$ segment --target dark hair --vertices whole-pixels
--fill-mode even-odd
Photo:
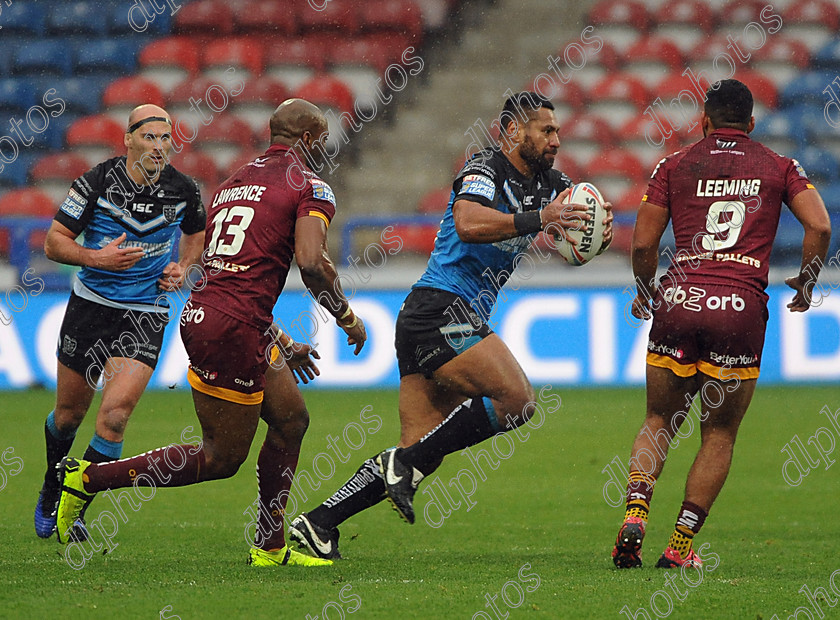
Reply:
[[[748,87],[740,81],[733,79],[726,79],[714,83],[707,89],[704,109],[706,114],[711,120],[715,128],[728,127],[746,130],[749,124],[753,108],[753,97]]]
[[[526,122],[533,117],[533,113],[542,108],[554,110],[555,108],[551,101],[539,94],[527,91],[523,91],[512,95],[505,101],[500,117],[500,124],[503,129],[512,121],[516,122],[518,117],[522,122]]]

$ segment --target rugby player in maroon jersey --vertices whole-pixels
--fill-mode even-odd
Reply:
[[[752,116],[753,98],[747,86],[730,78],[709,86],[701,119],[704,139],[663,159],[655,169],[638,212],[632,245],[632,262],[637,290],[631,313],[638,319],[653,318],[647,353],[647,415],[632,448],[625,517],[611,556],[618,568],[641,566],[641,549],[655,482],[662,470],[671,440],[691,434],[694,416],[700,419],[701,445],[687,478],[684,498],[674,530],[656,566],[666,568],[702,565],[702,557],[691,547],[728,475],[737,431],[752,398],[759,373],[767,316],[768,262],[783,203],[787,204],[804,228],[800,274],[785,281],[797,292],[787,307],[794,313],[808,310],[813,286],[830,244],[830,220],[823,201],[796,160],[784,157],[748,137],[756,122]],[[659,243],[670,219],[677,245],[674,260],[657,288],[655,281]]]
[[[259,504],[256,540],[249,552],[250,565],[327,565],[332,561],[305,556],[285,545],[284,512],[308,416],[290,366],[300,366],[308,351],[299,352],[291,364],[271,363],[279,354],[272,325],[272,311],[285,283],[293,255],[305,285],[344,330],[357,355],[367,339],[363,321],[356,317],[343,293],[327,249],[326,230],[336,210],[332,189],[303,164],[307,159],[316,160],[327,131],[327,120],[318,108],[305,100],[291,99],[281,103],[270,119],[271,145],[264,155],[239,168],[220,186],[208,207],[203,273],[181,315],[181,335],[190,360],[188,378],[202,432],[200,445],[170,446],[111,463],[94,464],[67,456],[58,467],[62,490],[58,508],[57,529],[60,542],[68,542],[67,532],[76,517],[97,492],[132,486],[178,487],[233,476],[247,457],[261,417],[269,426],[257,463]],[[280,338],[280,346],[289,346],[287,337]]]

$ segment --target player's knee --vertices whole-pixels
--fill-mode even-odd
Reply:
[[[56,427],[60,433],[69,433],[75,431],[81,424],[86,414],[87,410],[79,407],[63,406],[57,405],[54,410],[54,419]]]
[[[536,396],[532,387],[528,385],[509,396],[503,404],[503,408],[504,414],[499,416],[501,424],[508,428],[514,428],[519,426],[530,420],[536,410]]]
[[[116,407],[109,409],[100,411],[98,422],[106,430],[115,435],[121,436],[124,434],[127,423],[131,413],[130,409],[122,407]]]
[[[208,455],[205,458],[205,463],[206,479],[220,479],[229,478],[235,475],[245,460],[245,456],[241,457],[237,455],[227,455],[223,457],[219,457]]]

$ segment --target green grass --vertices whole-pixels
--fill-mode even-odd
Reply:
[[[246,566],[245,510],[257,495],[254,467],[260,441],[255,442],[250,459],[233,479],[178,489],[163,489],[121,524],[111,553],[93,556],[80,571],[68,567],[55,540],[35,538],[31,513],[43,473],[43,419],[52,406],[52,392],[3,393],[1,450],[15,448],[5,456],[5,487],[0,493],[0,618],[306,618],[340,618],[339,605],[347,618],[471,618],[481,610],[496,618],[484,600],[505,588],[511,603],[517,603],[517,587],[531,587],[519,608],[511,609],[498,597],[499,610],[513,618],[624,618],[620,609],[644,607],[653,619],[650,601],[656,590],[667,590],[675,606],[670,618],[786,618],[807,601],[798,589],[827,587],[830,574],[840,568],[838,468],[816,468],[794,489],[782,480],[780,448],[796,434],[804,441],[827,421],[817,413],[825,405],[840,407],[838,387],[759,388],[742,429],[730,478],[697,541],[721,559],[696,588],[686,588],[676,573],[682,602],[664,584],[664,572],[651,568],[667,540],[681,500],[684,478],[697,447],[696,435],[673,450],[654,499],[643,570],[616,571],[608,557],[623,511],[606,505],[601,492],[607,477],[600,472],[615,455],[626,458],[644,408],[644,390],[559,390],[564,405],[524,442],[514,438],[515,453],[479,483],[469,512],[463,502],[438,529],[423,523],[422,512],[428,495],[418,494],[418,523],[407,527],[384,502],[343,525],[341,548],[347,559],[328,569],[256,569]],[[384,423],[317,492],[306,488],[305,509],[329,495],[365,459],[397,439],[396,393],[391,391],[308,391],[306,396],[312,419],[299,467],[313,473],[312,457],[326,449],[326,434],[339,435],[367,404]],[[129,455],[178,441],[184,427],[197,425],[188,393],[146,393],[129,425],[124,454]],[[451,455],[438,474],[444,484],[471,465],[465,456]],[[80,455],[93,430],[93,415],[82,426],[74,453]],[[24,469],[10,478],[14,456],[23,459]],[[92,518],[109,503],[100,497],[91,509]],[[665,597],[656,595],[661,614],[668,610]],[[837,612],[822,604],[827,617]]]

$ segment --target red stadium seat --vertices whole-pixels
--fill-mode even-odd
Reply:
[[[401,251],[416,254],[427,257],[433,251],[436,236],[438,229],[438,224],[399,224],[394,226],[394,230],[390,237],[400,237],[403,245]]]
[[[329,63],[331,67],[347,65],[366,66],[372,68],[380,77],[391,62],[400,62],[400,55],[404,47],[400,47],[402,42],[398,37],[394,37],[387,34],[380,34],[355,37],[338,41],[329,50]]]
[[[791,4],[784,14],[784,27],[780,33],[785,37],[792,37],[806,45],[810,51],[814,52],[835,36],[840,28],[840,11],[836,2],[828,0],[801,0]]]
[[[594,157],[585,168],[585,179],[598,187],[606,200],[612,202],[620,197],[624,196],[628,189],[644,180],[648,172],[639,159],[633,152],[627,150],[614,148],[606,149]]]
[[[767,42],[760,48],[751,53],[750,66],[761,73],[773,82],[778,88],[788,83],[807,68],[811,62],[811,55],[809,49],[802,43],[792,38],[768,37]]]
[[[260,75],[263,70],[263,46],[259,41],[241,37],[216,40],[210,43],[203,49],[202,58],[202,67],[205,71],[213,67],[233,68],[238,71],[245,68],[252,76]]]
[[[420,200],[417,207],[417,211],[422,214],[443,214],[447,207],[451,195],[452,189],[450,185],[432,190],[423,195]]]
[[[153,81],[140,77],[129,76],[117,79],[106,87],[103,96],[103,106],[108,107],[134,107],[145,103],[149,103],[160,106],[164,106],[164,98],[160,89]]]
[[[565,148],[565,139],[561,136],[561,151],[555,156],[553,168],[566,174],[574,182],[583,181],[579,165],[574,159],[563,151]]]
[[[0,196],[0,217],[10,216],[15,217],[52,217],[56,214],[58,206],[52,198],[45,192],[32,188],[23,188],[9,191]],[[46,229],[33,232],[29,240],[29,246],[31,250],[42,251],[46,234]],[[7,230],[0,228],[0,254],[8,255],[9,247],[9,235]]]
[[[235,114],[250,125],[252,129],[260,135],[268,131],[268,120],[277,106],[291,96],[289,91],[283,82],[270,76],[262,76],[247,81],[243,90],[233,101],[232,109]]]
[[[23,188],[9,191],[0,196],[0,216],[52,217],[56,214],[58,207],[49,195],[37,189],[31,188]]]
[[[141,50],[139,57],[139,66],[144,67],[180,67],[190,74],[199,72],[199,48],[195,40],[184,36],[173,36],[152,41]]]
[[[651,16],[657,27],[664,30],[675,26],[683,33],[682,25],[707,34],[711,33],[715,26],[716,16],[713,8],[708,3],[701,0],[671,0],[663,4],[660,10],[653,12]]]
[[[194,34],[211,35],[215,38],[232,34],[234,27],[234,15],[233,10],[228,3],[221,0],[201,0],[185,4],[176,12],[174,22],[175,30],[181,34]]]
[[[754,103],[753,115],[759,118],[763,117],[768,111],[778,107],[778,89],[773,81],[763,74],[756,71],[743,70],[736,73],[735,77],[746,85],[752,92]]]
[[[339,79],[329,74],[319,74],[296,89],[294,96],[309,100],[316,105],[330,107],[343,112],[353,113],[354,98],[349,88]]]
[[[729,0],[719,11],[718,15],[721,23],[725,23],[729,24],[736,23],[747,23],[751,21],[756,21],[766,3],[761,0]]]
[[[71,124],[66,132],[65,139],[69,147],[89,146],[107,148],[112,152],[117,152],[124,149],[124,143],[125,127],[108,116],[103,114],[82,117]]]
[[[644,4],[637,0],[601,0],[590,11],[587,23],[594,25],[596,34],[622,52],[638,38],[640,34],[646,32],[650,23],[650,18]]]
[[[579,164],[587,162],[597,153],[603,149],[613,146],[615,142],[615,135],[611,127],[603,118],[590,114],[583,114],[571,118],[561,126],[558,133],[561,137],[561,150]]]
[[[410,34],[413,43],[417,46],[422,42],[422,13],[416,3],[411,0],[368,0],[359,5],[358,16],[363,29],[368,31],[389,30]]]
[[[312,34],[292,39],[283,39],[273,38],[265,49],[265,61],[266,73],[283,81],[289,89],[294,89],[309,79],[317,72],[324,70],[332,48],[336,43],[330,36],[322,34]]]
[[[623,70],[625,74],[633,75],[643,81],[649,88],[660,82],[663,76],[675,71],[681,71],[683,64],[682,54],[679,48],[669,40],[658,36],[646,36],[641,38],[628,49],[626,55],[627,60]]]
[[[195,147],[215,146],[219,144],[231,144],[241,147],[253,147],[255,140],[249,125],[242,120],[231,115],[219,114],[207,126],[199,127],[199,135],[194,144]]]
[[[287,35],[294,35],[297,30],[297,12],[293,2],[277,2],[277,0],[256,0],[249,2],[242,2],[234,8],[235,31],[242,34],[265,33]]]
[[[220,180],[220,174],[215,162],[210,156],[196,151],[188,151],[180,154],[174,157],[172,162],[175,168],[181,172],[195,178],[201,187],[203,196],[206,198],[214,191]]]
[[[644,32],[650,24],[650,17],[644,3],[638,0],[600,0],[589,12],[588,22],[596,26],[596,31],[598,25],[626,24]]]
[[[350,35],[358,30],[359,25],[356,11],[350,2],[328,1],[322,10],[301,10],[298,15],[298,24],[301,31],[340,31],[345,35]]]
[[[588,94],[590,111],[603,117],[613,128],[617,128],[650,104],[652,98],[643,82],[634,76],[619,74],[606,77],[593,88]]]
[[[199,70],[199,48],[196,42],[191,38],[182,36],[175,36],[152,41],[143,48],[139,55],[139,63],[142,75],[152,80],[160,86],[162,90],[168,92],[188,77],[197,74]]]
[[[686,134],[686,127],[683,123],[681,130],[675,130],[659,107],[652,108],[657,112],[656,119],[664,125],[661,130],[657,123],[650,115],[643,112],[626,122],[619,132],[620,141],[623,148],[632,152],[639,158],[645,168],[651,170],[656,163],[667,155],[679,149]],[[667,137],[662,134],[663,130],[668,133]],[[663,142],[660,146],[656,146],[659,142]],[[682,121],[681,116],[678,120]]]
[[[71,182],[89,169],[88,161],[83,157],[72,153],[50,153],[42,157],[35,162],[29,173],[32,181],[38,183],[47,180],[59,180],[69,186]]]
[[[612,201],[615,211],[634,212],[638,209],[643,198],[647,190],[647,182],[641,182],[630,187],[623,195]]]

